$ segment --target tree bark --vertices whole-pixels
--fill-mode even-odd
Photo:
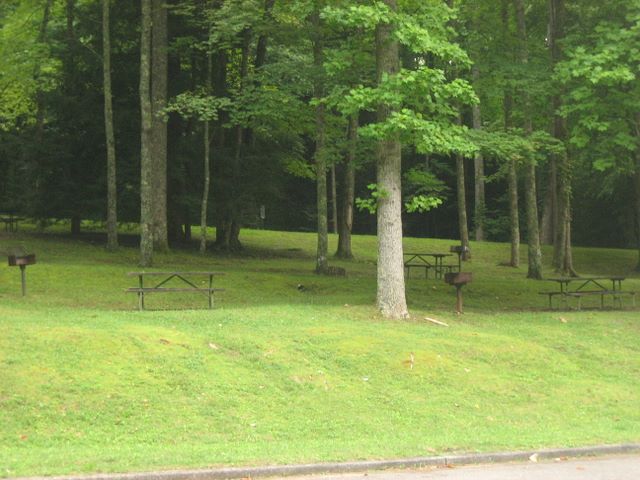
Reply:
[[[111,73],[110,8],[110,0],[102,0],[103,57],[104,112],[105,130],[107,153],[107,249],[112,251],[118,249],[117,212],[116,161],[112,98]]]
[[[348,139],[348,149],[347,160],[344,169],[344,178],[342,188],[342,204],[341,215],[339,219],[338,237],[338,248],[336,256],[340,258],[350,259],[353,258],[351,239],[353,221],[355,194],[355,165],[358,135],[358,114],[354,114],[349,118]]]
[[[44,132],[44,120],[45,116],[44,105],[44,101],[42,89],[38,86],[35,97],[36,101],[36,134],[38,143],[41,143]],[[37,39],[37,43],[45,43],[47,30],[51,15],[51,9],[53,4],[53,0],[47,0],[43,13],[43,19],[41,23]],[[39,79],[41,72],[40,64],[35,67],[34,77],[37,81]]]
[[[206,252],[207,242],[207,210],[210,192],[210,180],[211,176],[210,171],[210,120],[204,121],[204,128],[203,141],[204,145],[203,168],[203,191],[201,205],[201,216],[200,220],[201,228],[200,245],[199,250],[202,255]],[[209,91],[211,90],[212,68],[212,62],[211,53],[207,51],[207,87]]]
[[[464,251],[468,251],[469,245],[469,235],[467,215],[466,198],[465,178],[464,157],[459,154],[456,157],[456,179],[458,222],[461,245],[464,247]],[[463,253],[463,257],[468,258],[467,254]]]
[[[555,157],[551,156],[549,160],[549,175],[547,181],[547,187],[544,199],[540,230],[541,239],[541,243],[547,245],[552,245],[556,243],[555,239],[557,234],[555,227],[558,223],[558,210],[557,187],[557,166]]]
[[[337,196],[336,173],[336,167],[333,162],[330,167],[331,187],[331,199],[332,211],[331,232],[335,234],[338,229],[338,213]]]
[[[484,241],[485,219],[485,186],[484,159],[481,153],[477,152],[474,158],[474,217],[475,241]],[[482,129],[482,122],[480,105],[473,105],[472,110],[472,116],[473,128],[477,130]],[[478,68],[475,64],[472,68],[472,73],[475,84],[479,79],[479,72]]]
[[[77,42],[75,34],[75,14],[76,0],[66,0],[65,7],[66,27],[65,31],[67,54],[63,61],[63,68],[64,74],[63,87],[65,95],[71,97],[78,94],[78,89],[77,84],[79,78],[77,64]],[[82,202],[77,202],[69,206],[71,213],[71,234],[75,236],[80,234],[81,228],[81,218]],[[69,177],[74,178],[74,171],[73,167],[70,163],[67,167],[69,170]],[[77,191],[77,183],[72,181],[73,187]]]
[[[573,267],[571,248],[571,161],[568,151],[559,158],[559,162],[553,157],[552,162],[555,175],[551,175],[556,185],[550,185],[555,201],[555,209],[553,217],[554,223],[554,251],[553,264],[557,272],[563,275],[577,275]],[[565,36],[565,11],[564,0],[549,0],[550,20],[550,40],[552,67],[562,60],[562,53],[560,41]],[[557,92],[553,98],[554,115],[553,122],[553,136],[567,145],[567,134],[566,121],[558,112],[562,104],[561,93]]]
[[[153,166],[150,151],[152,124],[152,110],[150,94],[151,68],[151,0],[141,0],[142,15],[141,20],[140,71],[140,84],[139,88],[141,109],[141,158],[140,162],[141,174],[140,183],[141,209],[140,232],[140,266],[151,266],[153,261],[153,198],[152,194],[153,182]]]
[[[316,106],[316,137],[314,157],[315,163],[317,203],[317,234],[316,273],[323,274],[328,271],[328,228],[327,195],[327,173],[325,153],[325,106],[322,102]],[[316,5],[318,9],[312,14],[312,25],[314,30],[313,51],[315,74],[314,95],[316,99],[321,99],[324,94],[323,65],[323,43],[320,18],[319,1]]]
[[[469,251],[469,235],[467,214],[466,195],[465,176],[464,157],[458,153],[456,156],[456,181],[457,203],[458,222],[460,241],[463,248],[462,259],[466,260],[470,258]],[[458,120],[458,124],[462,124],[462,119],[459,115]]]
[[[161,113],[167,103],[168,54],[167,9],[165,4],[166,0],[152,0],[151,80],[152,126],[150,152],[153,171],[152,175],[153,217],[153,233],[154,251],[168,251],[167,216],[167,125]]]
[[[536,168],[535,163],[532,158],[526,166],[525,175],[525,192],[528,238],[528,278],[542,279],[542,253],[540,243],[536,187]],[[514,0],[518,33],[520,61],[525,68],[528,64],[528,43],[525,19],[524,0]],[[533,129],[530,108],[530,101],[528,92],[525,87],[521,93],[523,97],[523,117],[525,134],[530,135]]]
[[[509,265],[513,267],[519,267],[520,263],[520,236],[518,194],[518,180],[517,167],[515,161],[510,160],[508,166],[507,180],[509,205],[510,233],[510,258]],[[513,126],[512,118],[513,106],[513,94],[511,86],[507,84],[504,89],[503,107],[504,117],[504,125],[505,131],[509,131]],[[509,35],[509,0],[502,0],[501,7],[501,12],[503,32],[503,47],[506,49],[511,43]]]
[[[635,212],[637,233],[638,261],[635,270],[640,272],[640,112],[636,113],[635,124],[635,129],[636,137],[638,140],[638,146],[636,147],[635,158],[635,171],[634,175],[635,199]]]
[[[239,124],[235,128],[235,149],[234,154],[231,158],[231,178],[229,191],[224,200],[222,217],[218,223],[216,235],[216,245],[223,250],[236,251],[242,250],[242,245],[239,239],[239,235],[241,228],[242,207],[240,203],[240,197],[242,190],[241,177],[244,149],[249,131]],[[244,90],[248,80],[252,33],[251,29],[245,28],[241,34],[241,53],[239,69],[240,83],[240,91]]]
[[[268,36],[264,34],[261,34],[258,39],[256,49],[256,56],[255,65],[257,69],[266,63]],[[265,22],[269,22],[272,18],[272,11],[276,0],[265,0],[264,9],[264,13],[263,17]]]
[[[519,215],[518,188],[517,169],[515,161],[509,161],[508,182],[509,212],[510,218],[510,237],[511,241],[510,256],[510,266],[515,267],[519,267],[520,263],[520,238]]]
[[[378,141],[377,164],[377,184],[380,195],[378,199],[377,212],[378,261],[377,268],[377,306],[384,317],[396,319],[409,317],[406,303],[403,258],[401,202],[401,145],[398,133],[391,137]],[[396,75],[400,71],[399,45],[393,34],[393,25],[386,23],[379,23],[376,28],[376,65],[378,86],[382,83],[383,77]],[[388,104],[379,104],[377,112],[377,121],[383,123],[388,119],[392,111]],[[383,0],[393,13],[397,10],[397,0]]]
[[[80,235],[81,231],[81,217],[78,215],[73,215],[71,218],[71,235],[76,236]]]

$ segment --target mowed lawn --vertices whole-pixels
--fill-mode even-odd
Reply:
[[[509,245],[493,243],[472,244],[473,258],[463,269],[474,272],[474,282],[465,288],[465,315],[454,315],[455,290],[439,280],[425,280],[417,274],[406,283],[411,319],[403,322],[380,319],[375,310],[375,238],[355,236],[353,262],[332,262],[347,269],[347,277],[319,277],[313,274],[315,235],[247,230],[241,235],[247,250],[238,257],[181,250],[156,257],[156,270],[212,270],[225,272],[216,285],[227,289],[216,296],[216,309],[207,311],[204,295],[169,294],[148,298],[149,311],[136,312],[136,297],[123,291],[136,282],[125,273],[137,270],[137,248],[123,247],[117,254],[106,253],[99,240],[88,235],[77,241],[61,235],[0,234],[0,251],[20,245],[37,254],[38,264],[27,269],[29,295],[21,298],[19,270],[0,265],[0,477],[238,465],[254,465],[431,455],[452,451],[480,451],[640,441],[640,312],[626,301],[624,310],[596,310],[599,299],[583,302],[584,311],[546,311],[547,299],[536,292],[557,288],[553,283],[526,280],[526,254],[523,246],[523,267],[515,269],[498,265],[508,259]],[[626,274],[623,289],[640,291],[640,279],[632,274],[637,251],[575,248],[575,264],[581,274]],[[405,250],[444,252],[455,242],[448,240],[406,239]],[[425,316],[449,323],[449,329],[426,321]]]

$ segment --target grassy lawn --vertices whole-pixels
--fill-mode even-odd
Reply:
[[[547,298],[536,293],[557,286],[525,279],[526,267],[515,269],[499,266],[508,257],[508,245],[493,243],[472,244],[473,258],[464,268],[474,272],[474,282],[465,288],[465,315],[454,315],[455,290],[440,281],[411,278],[406,287],[412,318],[404,322],[383,321],[375,311],[375,237],[354,237],[354,262],[333,262],[347,269],[346,279],[314,276],[314,234],[242,231],[246,250],[242,256],[200,255],[190,250],[157,256],[156,270],[218,270],[226,273],[217,284],[227,290],[216,296],[216,309],[208,311],[204,295],[163,295],[148,298],[149,311],[136,312],[136,297],[123,291],[136,282],[124,273],[137,269],[137,249],[128,246],[111,255],[88,235],[78,242],[62,235],[0,234],[0,251],[21,244],[38,255],[38,264],[27,269],[29,296],[20,297],[19,270],[0,265],[0,477],[198,467],[385,458],[436,454],[451,451],[479,451],[640,441],[640,309],[545,312]],[[574,261],[581,274],[627,274],[623,289],[640,291],[640,278],[631,273],[637,253],[633,251],[577,248]],[[446,252],[452,240],[406,239],[406,250]],[[449,323],[448,329],[424,320],[425,315]],[[584,300],[583,306],[596,306],[600,299]]]

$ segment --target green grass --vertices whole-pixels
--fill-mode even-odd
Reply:
[[[382,320],[375,311],[375,237],[354,237],[354,262],[333,262],[349,271],[346,279],[314,276],[314,235],[243,230],[246,252],[242,256],[200,255],[188,250],[158,256],[155,269],[219,270],[227,273],[217,283],[227,290],[217,296],[215,311],[206,310],[206,296],[167,295],[149,297],[151,311],[136,312],[136,297],[123,291],[136,281],[124,274],[137,268],[137,249],[126,248],[109,255],[99,243],[72,240],[62,235],[0,235],[0,250],[23,244],[38,255],[38,264],[27,269],[29,296],[19,296],[19,270],[0,266],[0,477],[57,474],[383,458],[435,454],[450,451],[482,451],[640,441],[640,315],[638,309],[545,312],[546,298],[536,292],[557,287],[525,279],[525,270],[498,266],[508,255],[508,245],[485,243],[472,245],[473,259],[465,268],[474,272],[474,282],[465,288],[465,316],[454,315],[455,290],[439,281],[411,278],[406,287],[412,319],[400,322]],[[628,275],[624,289],[640,291],[640,279],[630,274],[637,254],[631,250],[575,249],[575,262],[580,273]],[[447,251],[452,240],[406,239],[406,250]],[[425,315],[451,324],[447,329],[424,321]]]

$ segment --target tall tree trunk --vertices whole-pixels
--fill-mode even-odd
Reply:
[[[485,186],[484,159],[481,153],[477,152],[474,158],[474,219],[475,241],[484,241],[485,205]],[[482,129],[482,122],[480,105],[473,105],[472,110],[472,116],[473,128],[477,130]],[[472,68],[474,83],[477,83],[479,79],[479,72],[478,68],[475,64]]]
[[[635,154],[635,171],[634,175],[635,191],[635,209],[638,249],[638,262],[636,266],[636,271],[640,271],[640,112],[637,112],[635,120],[635,128],[636,138],[638,142]]]
[[[153,182],[153,167],[150,148],[152,125],[152,110],[150,92],[151,70],[151,0],[141,0],[142,15],[141,20],[140,71],[140,84],[139,88],[141,109],[141,156],[140,165],[141,169],[140,184],[141,208],[140,231],[140,265],[145,266],[151,266],[153,261],[153,198],[152,194]]]
[[[316,273],[325,274],[328,269],[328,239],[327,184],[327,173],[325,153],[325,106],[322,102],[316,106],[316,132],[314,157],[316,170],[317,204],[317,238]],[[312,16],[313,34],[313,53],[315,72],[314,96],[317,100],[324,96],[323,62],[323,43],[320,18],[320,2],[316,2],[317,9]]]
[[[553,264],[556,270],[563,275],[576,275],[572,262],[571,245],[571,173],[572,167],[568,150],[558,161],[552,157],[554,171],[552,177],[556,184],[549,187],[555,196],[554,234],[554,251]],[[560,42],[565,34],[565,11],[564,0],[549,0],[550,20],[550,44],[552,67],[562,60],[562,52]],[[554,115],[553,128],[553,136],[567,145],[567,137],[566,120],[558,114],[562,104],[561,93],[557,92],[553,98]]]
[[[45,115],[44,106],[44,94],[38,83],[35,97],[36,101],[36,141],[41,144],[44,131],[44,119]],[[53,0],[48,0],[46,1],[43,13],[43,19],[41,23],[37,39],[38,44],[45,43],[47,30],[51,15],[51,9],[53,4]],[[40,64],[37,64],[34,72],[34,78],[37,82],[41,74],[41,69]]]
[[[257,43],[255,65],[257,69],[264,65],[266,61],[268,37],[265,33],[259,36]],[[272,11],[276,0],[265,0],[263,17],[266,23],[272,20]]]
[[[544,198],[543,206],[543,210],[540,229],[541,243],[547,245],[552,245],[556,243],[555,239],[557,234],[555,227],[558,223],[557,174],[557,166],[555,156],[551,156],[549,160],[549,174],[547,180],[547,187]]]
[[[203,141],[204,145],[203,170],[203,191],[201,205],[201,215],[200,222],[201,226],[200,253],[203,254],[206,252],[207,240],[207,210],[209,198],[210,186],[210,120],[204,121],[204,136]],[[209,91],[211,90],[212,68],[212,62],[211,53],[207,51],[207,87]]]
[[[519,215],[518,188],[518,183],[516,162],[513,160],[509,161],[508,180],[509,213],[510,215],[510,237],[511,241],[510,256],[510,266],[515,267],[519,267],[520,263],[520,238]]]
[[[538,279],[542,279],[542,253],[540,243],[536,187],[536,167],[532,158],[526,166],[525,175],[525,192],[528,238],[528,278]],[[529,54],[528,49],[528,41],[526,28],[524,0],[514,0],[516,16],[519,44],[520,61],[523,67],[527,67]],[[523,104],[524,130],[526,135],[530,135],[532,131],[532,122],[530,108],[530,101],[528,92],[525,87],[521,93],[523,97]]]
[[[214,191],[214,203],[216,207],[217,216],[216,221],[216,234],[215,245],[219,248],[228,249],[228,243],[225,244],[225,233],[229,208],[230,195],[229,192],[232,178],[223,178],[228,175],[224,163],[228,157],[222,155],[214,165],[215,169],[213,174],[225,180],[218,189]],[[229,57],[226,51],[223,50],[218,52],[215,63],[214,84],[214,95],[218,97],[228,97],[227,84],[227,75],[228,71]],[[222,112],[217,122],[215,148],[219,151],[227,150],[229,141],[228,129],[224,126],[228,120],[228,114]]]
[[[77,42],[75,34],[75,14],[76,0],[66,0],[65,6],[66,26],[65,31],[67,54],[63,62],[64,79],[63,84],[64,94],[70,98],[78,94],[78,81],[79,77],[77,65]],[[75,236],[80,234],[83,202],[76,202],[69,206],[71,221],[71,234]],[[68,164],[68,174],[71,179],[72,188],[77,192],[78,184],[74,174],[76,170],[72,164]]]
[[[465,178],[464,157],[458,154],[456,157],[456,178],[458,222],[461,245],[466,248],[463,250],[468,251],[469,245],[469,236],[467,215],[466,198]],[[468,255],[463,253],[464,259],[468,258]]]
[[[378,199],[377,218],[378,256],[377,271],[377,305],[383,316],[396,319],[409,317],[405,294],[402,237],[401,195],[401,145],[399,135],[395,134],[391,137],[378,142],[377,163],[377,185],[381,194]],[[393,33],[393,26],[388,23],[379,23],[376,28],[376,59],[377,81],[380,85],[384,77],[396,75],[400,71],[399,44]],[[381,123],[386,122],[392,111],[389,105],[379,104],[377,114],[377,121]],[[383,0],[392,12],[397,12],[396,0]]]
[[[457,203],[458,222],[460,241],[463,248],[462,258],[465,260],[469,259],[469,235],[467,214],[466,195],[465,176],[464,157],[458,153],[456,156],[456,181]],[[459,115],[458,120],[458,124],[462,124],[462,119]]]
[[[520,263],[520,236],[518,194],[518,176],[516,162],[510,159],[509,163],[507,176],[509,207],[510,229],[510,258],[509,265],[513,267],[519,267]],[[513,126],[512,118],[513,106],[513,94],[511,86],[507,84],[504,88],[503,110],[504,114],[504,125],[505,131],[509,131]],[[501,11],[503,34],[503,48],[507,49],[511,42],[509,34],[509,0],[502,0],[501,7]]]
[[[338,227],[338,213],[337,196],[336,173],[336,168],[335,163],[332,163],[330,167],[331,187],[331,200],[332,210],[331,231],[333,234],[337,233]]]
[[[241,175],[244,150],[247,136],[249,132],[239,123],[235,128],[235,147],[234,154],[231,158],[231,178],[229,190],[225,196],[222,215],[218,223],[216,235],[216,245],[223,250],[238,251],[242,249],[242,245],[239,239],[241,225],[242,207],[240,203],[240,197],[243,187],[241,183]],[[244,90],[248,80],[252,33],[251,29],[245,28],[241,35],[241,53],[239,70],[240,80],[240,91]]]
[[[344,178],[342,186],[342,207],[338,230],[338,248],[336,256],[340,258],[350,259],[353,258],[351,241],[351,234],[353,225],[353,221],[355,194],[355,165],[358,135],[358,114],[354,114],[349,118],[348,139],[348,149],[347,160],[344,169]]]
[[[153,209],[153,234],[154,250],[165,252],[168,248],[167,219],[167,125],[161,112],[165,108],[167,100],[168,58],[168,48],[167,15],[166,0],[152,0],[152,17],[151,78],[152,123],[151,142],[151,161],[153,165],[152,183]]]
[[[81,231],[81,221],[82,221],[80,216],[74,214],[71,218],[71,235],[76,236],[80,235]]]
[[[107,249],[112,251],[118,248],[117,213],[116,162],[112,99],[111,74],[110,19],[110,0],[102,0],[103,57],[104,110],[105,132],[107,152]]]

